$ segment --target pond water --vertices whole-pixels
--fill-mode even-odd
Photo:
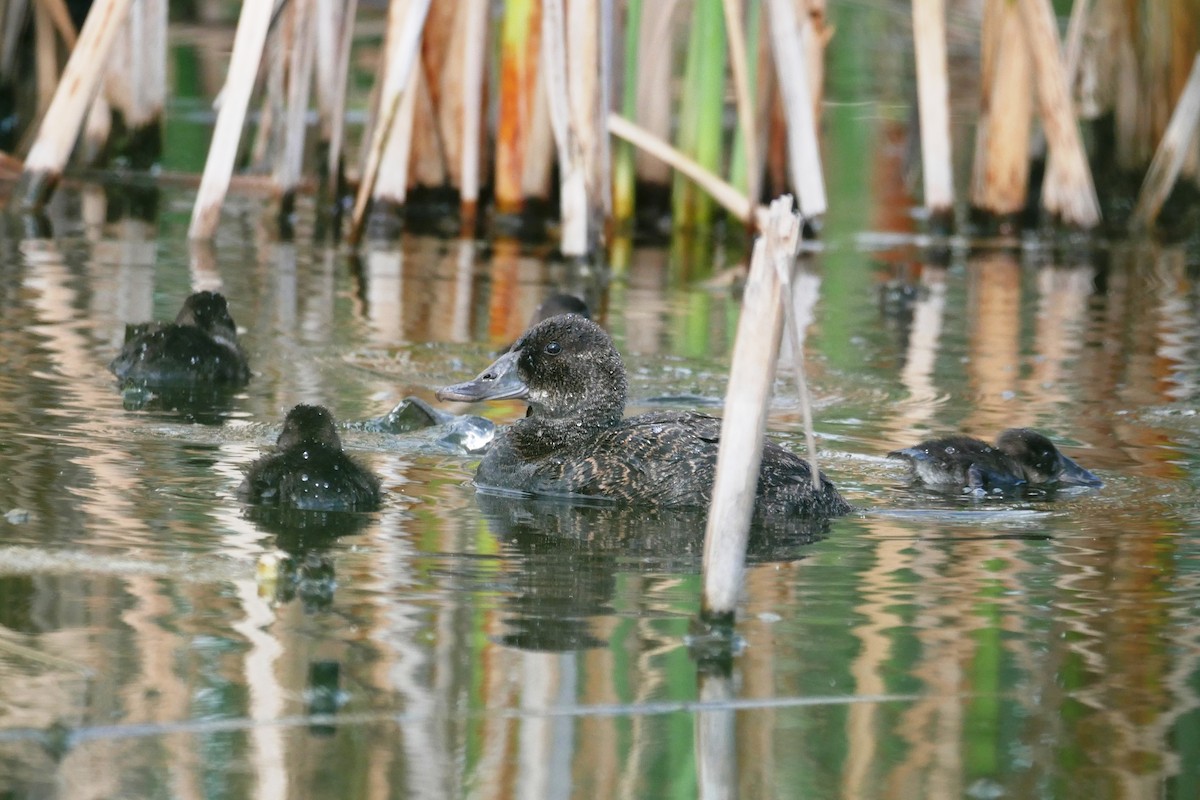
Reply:
[[[52,239],[10,220],[0,241],[0,795],[8,797],[688,797],[730,784],[745,797],[1195,797],[1200,791],[1200,495],[1196,488],[1200,456],[1200,258],[1189,247],[1116,245],[1058,250],[1040,240],[932,249],[905,232],[834,233],[807,259],[805,284],[817,299],[806,345],[824,468],[861,512],[836,520],[814,541],[771,541],[752,552],[736,630],[745,642],[729,677],[707,676],[688,652],[688,628],[699,606],[701,520],[478,499],[470,481],[477,457],[442,447],[429,432],[394,435],[346,428],[346,446],[382,476],[388,497],[381,512],[352,515],[331,531],[248,513],[235,494],[245,466],[272,443],[285,411],[297,402],[325,403],[346,423],[380,416],[400,400],[473,375],[511,340],[546,293],[563,287],[587,295],[628,360],[634,411],[670,406],[720,411],[738,301],[725,282],[694,279],[695,263],[666,248],[637,248],[610,282],[568,269],[537,248],[406,236],[394,245],[370,245],[360,257],[316,243],[282,243],[260,232],[258,203],[236,201],[214,251],[189,250],[183,239],[190,194],[164,192],[157,223],[106,219],[103,190],[68,187],[55,202]],[[171,317],[190,288],[222,289],[244,333],[255,376],[246,389],[206,414],[129,408],[106,369],[128,322]],[[1037,426],[1105,480],[1104,488],[983,501],[911,490],[888,450],[956,430],[988,437],[1011,425]],[[781,376],[769,421],[774,438],[802,451],[798,404]],[[523,410],[508,402],[477,411],[502,424]]]

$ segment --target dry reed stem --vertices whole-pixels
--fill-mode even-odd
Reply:
[[[671,41],[671,25],[680,0],[651,0],[643,2],[638,47],[638,70],[636,88],[636,123],[660,141],[670,140],[673,104],[671,100],[672,82],[672,48],[663,46],[664,42]],[[663,186],[670,182],[670,169],[657,158],[647,158],[639,154],[635,158],[635,172],[639,182]]]
[[[189,239],[210,239],[214,235],[219,219],[220,208],[227,192],[248,105],[261,59],[271,17],[273,4],[272,0],[246,0],[241,10],[220,108],[188,232]]]
[[[1064,56],[1068,86],[1074,95],[1074,87],[1078,76],[1083,49],[1083,42],[1088,23],[1091,0],[1074,0],[1068,24],[1064,46]]]
[[[656,158],[685,175],[703,189],[720,205],[744,224],[753,222],[757,225],[767,210],[765,206],[753,204],[738,189],[703,167],[667,142],[653,135],[648,131],[614,113],[608,116],[608,128],[612,134],[632,143],[642,151]]]
[[[422,70],[421,92],[417,99],[416,115],[414,124],[409,186],[460,187],[461,181],[462,94],[464,89],[463,60],[461,51],[464,46],[465,20],[462,3],[432,5],[425,26],[419,64]]]
[[[35,3],[34,9],[36,93],[35,118],[42,118],[52,102],[58,82],[58,59],[57,44],[53,24],[46,9],[39,3]]]
[[[131,131],[146,129],[160,122],[167,95],[166,59],[167,55],[167,26],[168,20],[166,0],[139,0],[132,7],[121,32],[127,46],[115,48],[106,69],[104,96],[115,111],[119,113],[125,129]]]
[[[742,576],[750,523],[754,507],[770,396],[784,315],[776,258],[794,258],[801,236],[801,219],[792,212],[792,198],[785,196],[772,202],[760,238],[755,242],[736,335],[723,415],[712,500],[707,521],[703,563],[702,615],[729,617],[735,612]]]
[[[316,33],[315,76],[314,83],[318,113],[319,137],[322,141],[328,141],[332,124],[332,103],[336,93],[336,85],[343,16],[343,4],[335,0],[315,0]]]
[[[64,70],[62,78],[39,127],[37,136],[27,159],[20,199],[23,204],[36,208],[41,207],[61,173],[78,136],[87,110],[96,94],[115,37],[129,11],[131,0],[97,0],[90,12]]]
[[[422,70],[416,64],[409,72],[408,82],[403,92],[382,157],[372,195],[372,201],[401,205],[406,201],[408,188],[410,184],[410,169],[414,138],[414,122],[416,118],[417,103],[422,83]]]
[[[787,125],[788,149],[791,181],[797,194],[802,215],[809,219],[822,215],[828,209],[821,165],[812,97],[809,83],[806,50],[798,28],[791,0],[766,0],[776,77],[779,83]]]
[[[801,321],[796,309],[796,295],[792,279],[796,263],[796,249],[789,252],[777,249],[774,253],[774,265],[781,288],[780,301],[784,308],[786,325],[790,341],[796,387],[801,410],[806,442],[806,455],[811,473],[811,484],[814,490],[820,491],[820,477],[811,399],[806,376],[804,353],[804,333]]]
[[[972,206],[991,214],[1003,216],[1017,213],[1024,207],[1028,188],[1030,127],[1032,119],[1032,85],[1031,64],[1016,9],[1003,0],[989,0],[984,22],[981,68],[981,108],[977,126],[975,150],[971,187]]]
[[[532,150],[530,140],[536,127],[534,120],[537,108],[545,106],[544,91],[540,90],[538,65],[541,49],[540,43],[541,29],[540,4],[527,0],[506,3],[504,20],[501,28],[494,188],[497,211],[509,214],[520,209],[526,196],[524,189],[525,163],[536,158],[540,151]]]
[[[412,134],[413,142],[409,168],[409,188],[416,186],[440,187],[447,185],[458,188],[458,167],[460,162],[459,145],[461,114],[457,94],[461,86],[447,83],[443,73],[441,85],[451,90],[438,92],[438,81],[433,79],[438,70],[422,68],[417,90],[415,115]],[[427,55],[429,46],[427,38],[423,50]],[[435,96],[439,104],[435,108]]]
[[[1142,185],[1136,205],[1130,220],[1130,228],[1139,233],[1151,227],[1174,185],[1194,142],[1197,125],[1200,121],[1200,55],[1193,60],[1191,73],[1177,104]]]
[[[0,5],[0,52],[0,76],[8,77],[13,73],[18,49],[17,45],[23,38],[24,23],[29,10],[29,0],[10,0]]]
[[[744,142],[743,149],[746,166],[746,197],[752,201],[758,198],[760,185],[760,171],[757,167],[758,161],[758,139],[754,100],[751,94],[746,46],[746,34],[742,18],[742,2],[738,0],[723,0],[727,38],[739,125]]]
[[[55,30],[62,39],[68,50],[73,50],[77,41],[77,33],[68,8],[64,0],[36,0],[37,4],[43,7],[49,19],[53,24]]]
[[[328,93],[326,100],[322,102],[323,112],[322,136],[328,143],[327,179],[332,191],[336,191],[342,167],[342,153],[345,124],[345,109],[348,90],[348,78],[357,7],[357,0],[347,0],[339,23],[336,51],[333,55],[332,76],[327,84],[318,83],[318,101]],[[326,27],[321,21],[329,19],[331,26],[333,21],[328,15],[318,15],[319,30]],[[325,2],[336,8],[335,0],[319,0]]]
[[[479,194],[480,172],[481,118],[483,106],[483,96],[488,6],[487,0],[467,0],[461,11],[466,17],[463,52],[463,70],[464,82],[462,104],[461,197],[465,215],[473,216]]]
[[[388,46],[390,55],[380,94],[379,111],[367,153],[367,157],[355,202],[348,239],[353,244],[360,240],[365,220],[365,214],[369,199],[372,195],[387,141],[399,107],[401,95],[417,58],[421,35],[428,12],[431,0],[413,0],[404,19],[399,41],[395,48]]]
[[[949,111],[949,85],[947,69],[945,0],[912,0],[913,29],[915,48],[924,194],[925,205],[933,215],[944,216],[952,214],[954,199]]]
[[[79,146],[79,158],[86,164],[96,163],[101,157],[112,130],[113,122],[112,107],[102,93],[98,93],[91,103],[85,119]]]
[[[1087,228],[1095,227],[1100,222],[1100,209],[1086,155],[1076,122],[1050,0],[1018,0],[1022,20],[1034,62],[1040,112],[1050,151],[1054,154],[1043,186],[1042,203],[1047,210],[1067,224]]]
[[[588,209],[586,176],[581,144],[572,124],[565,44],[566,22],[562,0],[544,0],[542,20],[542,73],[546,83],[551,123],[554,134],[560,174],[561,235],[561,250],[565,256],[584,256],[588,251]]]
[[[554,163],[554,135],[550,118],[548,93],[545,88],[545,77],[539,70],[534,75],[531,117],[527,120],[524,144],[525,149],[519,176],[519,187],[522,198],[549,198],[551,191]]]
[[[293,31],[292,44],[287,55],[288,61],[286,108],[283,137],[283,147],[276,171],[277,186],[282,193],[287,194],[294,192],[300,181],[303,164],[304,146],[307,129],[307,116],[313,73],[316,44],[315,0],[290,0],[290,11],[293,15]]]

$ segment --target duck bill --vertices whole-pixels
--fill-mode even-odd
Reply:
[[[1062,472],[1057,476],[1060,484],[1099,487],[1103,485],[1103,481],[1090,471],[1082,467],[1066,456],[1060,454],[1062,466]]]
[[[518,351],[510,351],[498,359],[473,380],[441,388],[435,393],[438,399],[444,401],[476,402],[484,400],[525,399],[528,395],[529,389],[520,377],[517,368]]]

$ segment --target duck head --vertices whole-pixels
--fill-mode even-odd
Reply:
[[[471,402],[484,400],[523,399],[529,404],[533,418],[570,420],[582,425],[612,425],[622,417],[628,386],[624,365],[609,336],[599,325],[577,314],[565,314],[552,317],[531,327],[513,346],[473,380],[439,389],[438,399]]]
[[[209,291],[202,291],[190,295],[185,301],[175,320],[178,325],[197,327],[219,341],[235,347],[237,339],[236,325],[229,312],[226,300],[221,294]]]
[[[276,445],[283,451],[298,445],[313,444],[320,444],[336,449],[341,449],[340,437],[337,432],[332,414],[324,406],[318,406],[301,404],[293,407],[286,417]]]
[[[1055,482],[1065,485],[1102,486],[1103,482],[1095,475],[1060,452],[1048,438],[1032,430],[1022,428],[1004,430],[997,439],[996,447],[1015,461],[1023,469],[1026,478],[1030,484],[1041,484]]]

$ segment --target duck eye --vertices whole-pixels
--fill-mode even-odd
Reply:
[[[544,346],[544,352],[548,355],[554,356],[559,354],[562,349],[560,343],[553,341]]]

